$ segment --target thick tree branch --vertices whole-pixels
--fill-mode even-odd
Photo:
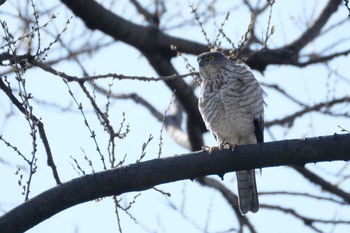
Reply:
[[[297,39],[289,45],[288,44],[288,49],[295,51],[299,51],[303,48],[310,42],[316,38],[321,32],[322,29],[328,21],[329,19],[338,8],[339,6],[342,2],[342,0],[329,0],[328,3],[320,15],[312,25]]]
[[[95,1],[91,0],[60,0],[79,17],[83,20],[87,27],[93,30],[97,29],[104,33],[135,47],[144,53],[147,51],[153,53],[161,53],[163,57],[169,59],[176,56],[175,52],[171,50],[170,46],[175,45],[178,51],[185,53],[197,55],[208,50],[207,45],[202,44],[192,41],[168,35],[158,28],[151,26],[141,26],[126,20],[110,11]],[[300,50],[319,35],[322,29],[336,10],[337,10],[342,1],[340,0],[329,0],[323,11],[315,21],[299,38],[287,45],[276,49],[266,49],[256,52],[249,49],[244,49],[239,53],[243,56],[250,56],[246,63],[252,68],[263,72],[268,64],[290,64],[300,66],[298,59]]]
[[[73,13],[82,19],[88,28],[93,30],[97,29],[112,37],[135,47],[142,51],[154,51],[161,52],[169,57],[177,56],[175,52],[171,50],[170,45],[176,45],[180,51],[192,53],[196,53],[198,54],[204,51],[208,50],[207,46],[199,43],[167,35],[158,28],[151,26],[140,26],[124,19],[105,8],[97,2],[93,0],[61,0],[65,5],[73,11]]]
[[[284,165],[302,165],[312,162],[332,161],[339,160],[346,161],[350,160],[350,134],[346,134],[296,140],[290,140],[242,146],[237,146],[233,152],[228,149],[215,151],[210,155],[206,150],[183,155],[137,163],[130,165],[89,175],[69,181],[44,192],[15,208],[0,218],[0,233],[22,232],[31,228],[39,223],[63,210],[78,204],[102,197],[114,195],[120,195],[128,192],[145,190],[160,184],[187,179],[192,179],[213,174],[223,174],[233,171]]]

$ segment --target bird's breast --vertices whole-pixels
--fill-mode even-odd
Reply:
[[[229,112],[225,107],[221,99],[220,92],[219,91],[215,92],[207,92],[202,95],[199,101],[199,108],[204,121],[208,129],[216,136],[219,141],[224,141],[233,144],[237,145],[241,144],[254,143],[255,138],[253,136],[251,139],[250,135],[254,135],[253,121],[250,115],[245,114],[245,112],[240,109],[238,101],[240,100],[231,99],[232,105]]]

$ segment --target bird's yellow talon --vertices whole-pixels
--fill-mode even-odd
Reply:
[[[213,151],[215,151],[221,149],[217,146],[210,147],[210,146],[205,145],[201,147],[203,148],[201,149],[208,151],[210,155]]]

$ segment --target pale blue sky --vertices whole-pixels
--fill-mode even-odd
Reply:
[[[143,192],[130,211],[139,224],[137,224],[120,210],[123,232],[144,232],[145,228],[152,232],[202,232],[169,207],[169,201],[179,207],[185,202],[184,214],[196,224],[202,228],[210,217],[209,232],[221,231],[238,226],[233,212],[219,193],[211,189],[205,188],[195,182],[185,181],[158,186],[172,195],[169,199],[153,190]],[[35,114],[43,119],[61,180],[67,181],[78,176],[72,167],[70,156],[75,157],[86,172],[90,170],[83,158],[82,148],[94,162],[95,171],[102,170],[100,159],[80,113],[68,113],[33,103]],[[349,82],[339,79],[322,65],[314,65],[304,69],[288,66],[269,66],[263,75],[253,71],[259,81],[263,83],[276,83],[287,90],[291,95],[308,104],[317,103],[323,101],[328,92],[326,82],[336,91],[330,93],[331,97],[340,97],[349,92]],[[146,160],[157,157],[161,124],[151,116],[147,109],[130,101],[121,100],[112,102],[110,115],[115,127],[119,126],[124,111],[131,130],[130,134],[123,140],[117,141],[117,153],[120,160],[127,154],[126,163],[131,163],[140,157],[142,145],[152,133],[154,138],[147,148]],[[51,232],[117,232],[117,226],[112,199],[106,197],[103,201],[85,203],[58,214],[28,231],[32,233]],[[139,52],[122,43],[118,42],[89,57],[84,56],[83,63],[89,74],[117,73],[126,75],[157,76]],[[295,39],[305,28],[302,22],[318,15],[326,1],[307,2],[299,0],[292,3],[277,1],[274,7],[271,23],[276,26],[276,32],[269,41],[269,47],[280,46]],[[337,124],[349,129],[349,119],[328,117],[318,114],[311,114],[295,121],[294,127],[288,130],[274,126],[271,130],[277,141],[287,138],[299,138],[332,134],[340,131]],[[22,160],[10,149],[0,142],[0,158],[4,158],[9,164],[0,164],[0,184],[3,190],[0,194],[0,211],[6,211],[21,203],[24,198],[17,183],[16,166],[23,165]],[[72,101],[65,84],[57,77],[36,69],[26,72],[27,88],[37,99],[67,107]],[[289,168],[281,167],[264,169],[262,175],[257,174],[258,191],[299,191],[313,193],[319,193],[319,188],[310,184]],[[307,216],[330,217],[328,216],[343,217],[350,216],[349,207],[336,207],[332,204],[287,196],[260,196],[261,202],[295,208]],[[31,145],[27,124],[22,115],[15,110],[16,115],[4,122],[4,114],[9,111],[9,103],[1,91],[0,96],[0,129],[5,139],[15,144],[25,154],[30,155]],[[124,93],[135,92],[153,104],[160,111],[165,111],[173,93],[161,82],[115,81],[111,90]],[[259,232],[310,232],[303,223],[288,216],[272,211],[262,209],[256,214],[247,215]],[[47,165],[43,148],[39,140],[38,163],[38,170],[33,179],[31,190],[31,197],[55,185],[50,169]],[[266,120],[272,120],[301,109],[275,92],[265,88],[268,95],[267,99]],[[99,145],[105,155],[107,139],[85,96],[76,84],[71,83],[70,87],[78,100],[82,102],[90,125],[96,132]],[[227,33],[233,41],[238,41],[249,23],[250,16],[247,10],[232,11],[225,28]],[[169,34],[206,43],[198,27],[187,27],[169,31]],[[163,137],[163,157],[189,152],[175,144],[165,131]],[[308,46],[307,51],[316,51],[337,38],[344,35],[344,30],[338,30]],[[68,74],[81,76],[81,69],[73,62],[64,62],[53,67]],[[330,63],[331,67],[344,76],[349,74],[348,58],[340,58]],[[320,174],[325,174],[324,169],[335,170],[345,163],[324,163],[307,165],[311,169]],[[58,7],[55,12],[59,13],[55,22],[59,30],[71,13],[64,7]],[[208,22],[205,26],[210,38],[215,38],[217,31],[213,23],[221,24],[223,16]],[[70,35],[78,34],[82,25],[79,18],[74,17],[66,33]],[[179,3],[183,16],[179,19],[192,20],[187,1]],[[265,35],[268,16],[264,15],[260,20],[256,29],[258,34]],[[187,73],[182,57],[171,60],[180,73]],[[236,192],[235,175],[227,174],[224,182]],[[335,22],[346,17],[348,12],[342,8],[331,21]],[[129,5],[122,14],[128,19],[136,14]],[[1,8],[2,12],[13,12],[13,8],[8,1]],[[205,136],[205,143],[212,146],[216,143],[208,132]],[[121,196],[125,203],[131,201],[136,193],[132,193]],[[104,106],[106,102],[105,96],[97,95],[99,106]],[[123,6],[129,1],[121,1],[113,10],[118,14],[122,13],[117,6]],[[193,66],[197,67],[195,56],[186,56]],[[15,22],[11,18],[8,23],[11,30],[15,31]],[[58,56],[54,51],[59,47],[55,45],[48,59]],[[225,13],[225,1],[219,1],[220,8]],[[271,137],[265,132],[266,141],[272,141]],[[337,227],[334,232],[343,232],[346,230]],[[328,180],[336,181],[336,177],[328,176]],[[136,22],[140,23],[142,18],[136,18]],[[342,28],[350,26],[348,21]],[[110,80],[98,83],[108,84]],[[190,81],[191,77],[185,79]]]

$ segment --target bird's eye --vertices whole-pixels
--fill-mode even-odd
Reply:
[[[209,56],[209,60],[211,61],[214,60],[214,56]]]

